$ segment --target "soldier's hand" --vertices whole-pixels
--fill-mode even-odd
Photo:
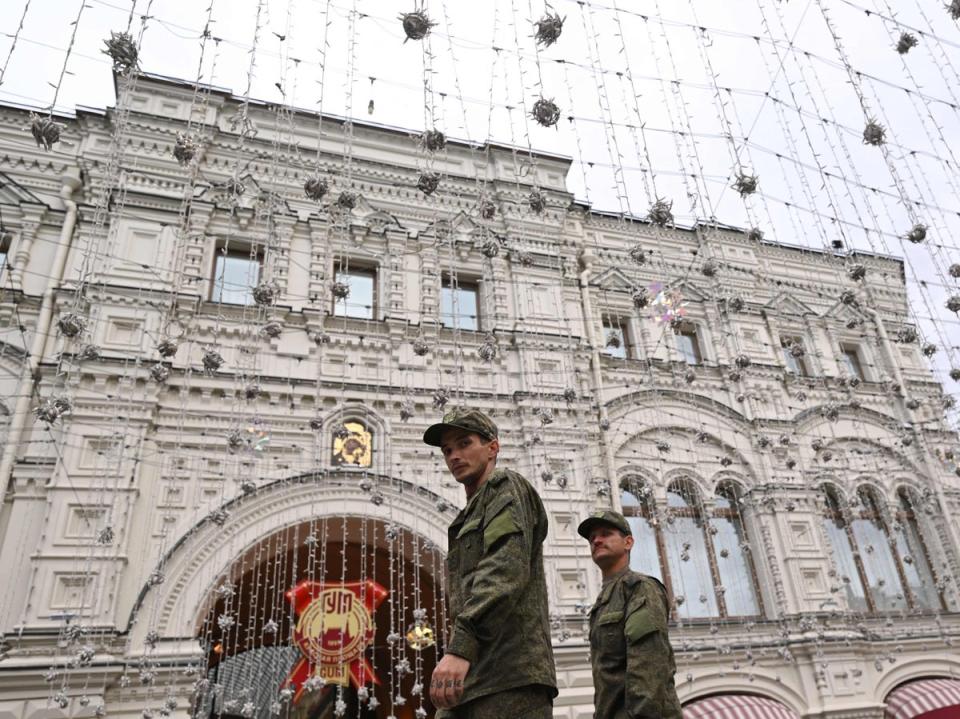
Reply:
[[[432,701],[437,708],[453,708],[459,703],[462,696],[465,678],[470,668],[470,662],[462,657],[452,654],[445,654],[437,665],[432,675],[430,690],[430,696]]]

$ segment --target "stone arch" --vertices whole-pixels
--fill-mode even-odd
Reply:
[[[687,483],[695,488],[698,495],[698,501],[703,502],[707,497],[711,496],[710,485],[702,476],[697,473],[684,468],[676,468],[666,471],[663,480],[663,485],[660,489],[660,494],[664,495],[669,487],[676,482]]]
[[[960,658],[954,653],[941,652],[941,653],[927,653],[917,658],[898,662],[887,672],[877,679],[874,689],[874,697],[879,702],[885,702],[887,696],[898,687],[915,680],[940,678],[953,679],[960,679]]]
[[[161,640],[193,643],[194,623],[216,582],[225,575],[232,564],[260,540],[280,530],[320,518],[349,516],[364,517],[398,525],[440,547],[445,546],[447,526],[452,516],[439,496],[413,484],[381,475],[377,477],[376,489],[386,499],[381,503],[371,502],[371,492],[363,490],[351,472],[328,472],[274,482],[224,505],[229,515],[221,527],[206,516],[176,542],[160,563],[163,583],[144,586],[133,607],[127,625],[131,652],[143,652],[148,629],[157,632]],[[137,621],[139,613],[150,612],[149,621]]]
[[[693,675],[693,682],[678,682],[677,689],[678,697],[682,705],[714,695],[727,694],[744,694],[760,696],[779,702],[800,716],[804,716],[807,710],[807,701],[801,693],[779,679],[771,672],[756,670],[751,672],[752,681],[739,675],[732,676],[721,668]]]
[[[715,495],[718,489],[723,485],[736,485],[739,489],[744,494],[752,488],[753,484],[749,479],[740,473],[727,470],[723,470],[716,473],[710,478],[708,483],[711,490],[711,495]]]

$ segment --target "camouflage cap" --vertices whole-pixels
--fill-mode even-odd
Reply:
[[[443,432],[448,429],[460,429],[476,433],[489,440],[497,439],[498,435],[498,429],[495,423],[485,414],[477,409],[469,408],[459,408],[447,412],[440,423],[433,424],[424,433],[423,440],[426,444],[439,447]]]
[[[632,535],[632,531],[629,524],[622,514],[609,510],[596,512],[579,524],[577,531],[579,535],[589,540],[591,531],[598,526],[603,525],[609,526],[620,531],[625,535]]]

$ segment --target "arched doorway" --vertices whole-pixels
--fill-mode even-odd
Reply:
[[[359,516],[326,516],[280,529],[252,545],[234,562],[214,586],[198,618],[195,634],[205,654],[205,677],[195,703],[196,716],[253,719],[321,719],[338,715],[357,716],[361,705],[377,707],[364,715],[413,719],[421,705],[430,712],[425,687],[439,655],[430,635],[444,625],[445,613],[442,591],[443,559],[435,545],[409,529],[378,518]],[[302,630],[313,634],[315,642],[326,647],[323,660],[305,659]],[[366,625],[369,641],[353,642]],[[346,611],[337,597],[346,599],[350,606]],[[302,617],[312,611],[313,623]],[[368,615],[355,607],[370,608]],[[323,674],[326,681],[309,677]],[[350,658],[361,647],[360,657]]]

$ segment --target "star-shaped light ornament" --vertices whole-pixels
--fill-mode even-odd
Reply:
[[[649,286],[649,294],[654,298],[650,304],[654,319],[660,324],[670,324],[686,316],[687,309],[681,291],[677,289],[665,289],[662,283],[656,282]]]

